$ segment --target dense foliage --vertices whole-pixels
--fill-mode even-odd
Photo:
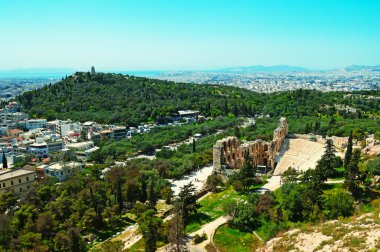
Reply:
[[[18,250],[59,251],[86,251],[86,241],[103,240],[127,226],[135,222],[123,214],[140,202],[146,202],[145,207],[134,210],[135,214],[159,225],[159,220],[152,220],[151,215],[142,215],[144,208],[154,208],[157,199],[171,197],[170,186],[168,182],[160,177],[156,169],[148,162],[142,159],[130,161],[126,167],[115,167],[104,174],[102,179],[100,170],[105,166],[92,166],[88,174],[79,174],[64,182],[59,183],[47,177],[21,196],[21,200],[17,201],[12,192],[1,196],[0,213],[0,249]]]
[[[378,100],[348,98],[344,98],[345,92],[332,92],[326,93],[313,90],[300,90],[266,94],[260,94],[236,87],[219,85],[208,85],[177,83],[172,82],[117,74],[106,74],[100,73],[93,75],[89,73],[78,72],[57,83],[32,91],[26,92],[17,98],[27,112],[36,117],[45,117],[49,119],[62,118],[69,118],[73,120],[82,121],[90,120],[102,123],[116,123],[125,124],[130,126],[137,125],[142,122],[153,121],[163,122],[170,116],[182,109],[195,109],[207,116],[226,116],[230,113],[236,116],[246,116],[261,113],[267,114],[273,117],[283,116],[297,118],[308,116],[316,116],[320,113],[328,115],[333,115],[338,113],[345,118],[352,119],[378,115],[380,110],[380,104]],[[380,95],[380,91],[367,91],[362,94]],[[356,110],[349,110],[353,106]]]

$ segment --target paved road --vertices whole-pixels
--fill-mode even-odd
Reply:
[[[193,252],[208,252],[205,248],[206,245],[212,242],[213,236],[218,227],[224,224],[228,221],[228,217],[222,216],[211,222],[206,224],[200,229],[188,235],[192,238],[197,234],[201,236],[204,232],[207,236],[207,240],[203,241],[202,243],[194,245],[190,241],[187,245],[189,251]]]

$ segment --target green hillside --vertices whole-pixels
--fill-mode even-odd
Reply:
[[[325,134],[333,130],[336,135],[348,135],[348,130],[339,128],[345,125],[358,125],[358,121],[365,131],[372,132],[366,125],[374,125],[373,118],[379,117],[380,105],[379,100],[344,98],[345,92],[322,92],[314,90],[300,90],[274,93],[270,94],[255,93],[245,89],[222,85],[211,85],[180,83],[116,74],[106,74],[100,73],[92,75],[80,71],[55,84],[22,94],[16,99],[23,105],[23,110],[33,117],[44,117],[49,120],[56,119],[70,119],[78,121],[96,121],[102,123],[113,123],[134,126],[142,122],[153,121],[164,122],[166,118],[183,109],[192,109],[199,110],[203,115],[213,117],[230,115],[241,116],[248,116],[258,113],[269,114],[273,119],[282,116],[286,116],[295,128],[304,127],[306,132],[313,130],[320,134]],[[329,122],[334,115],[336,116],[332,123],[325,126],[323,130],[310,124],[315,124],[316,118],[320,121]],[[380,95],[379,91],[360,92],[365,94]],[[347,108],[355,108],[354,112],[345,110]]]

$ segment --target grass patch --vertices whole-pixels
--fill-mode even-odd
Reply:
[[[248,193],[252,193],[259,189],[268,182],[267,181],[267,180],[264,179],[261,183],[253,185],[250,186],[247,191]]]
[[[136,243],[129,248],[124,251],[126,252],[140,252],[145,251],[145,242],[143,238],[141,239]]]
[[[86,175],[92,174],[91,173],[92,168],[88,166],[85,166],[82,170],[82,172]]]
[[[135,223],[135,222],[126,216],[123,215],[123,216],[119,218],[117,224],[112,228],[105,230],[101,231],[97,234],[99,238],[100,241],[104,241],[109,238],[116,235],[116,233],[121,232],[125,229],[125,227],[129,226]]]
[[[190,233],[195,231],[199,229],[202,225],[212,221],[222,216],[223,215],[223,211],[221,207],[222,203],[227,200],[232,198],[237,199],[246,199],[246,195],[241,195],[236,192],[231,186],[229,188],[221,192],[211,194],[203,199],[199,203],[200,207],[198,208],[198,212],[190,218],[190,223],[186,226],[185,233]]]
[[[233,228],[227,225],[222,225],[224,226],[219,227],[216,232],[214,238],[214,243],[217,248],[222,252],[226,251],[245,252],[254,251],[258,246],[260,242],[252,233],[248,232],[241,231],[238,229]]]
[[[323,190],[326,196],[327,195],[333,194],[335,193],[339,190],[342,190],[344,185],[340,183],[336,184],[324,184],[324,190]]]

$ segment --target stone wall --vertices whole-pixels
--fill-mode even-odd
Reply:
[[[215,173],[222,173],[222,167],[226,166],[233,169],[238,169],[243,166],[246,156],[250,155],[254,166],[265,166],[275,169],[275,158],[280,149],[285,138],[288,133],[288,126],[286,118],[280,118],[279,125],[274,131],[273,136],[273,140],[270,142],[259,140],[252,141],[241,144],[239,140],[235,137],[230,136],[221,140],[217,141],[213,148],[213,168]]]

